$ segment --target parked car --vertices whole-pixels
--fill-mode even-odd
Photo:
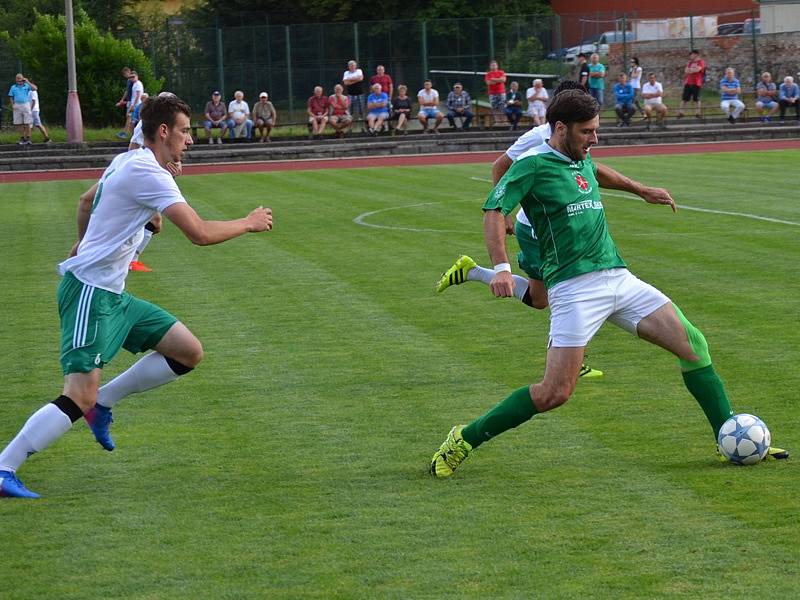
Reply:
[[[753,34],[755,27],[755,33],[761,33],[760,18],[753,19],[751,18],[746,18],[743,24],[743,33],[748,34]]]
[[[733,23],[727,23],[721,24],[717,26],[718,35],[730,35],[739,34],[743,33],[744,27],[744,22],[735,22]]]
[[[597,53],[604,55],[608,53],[610,43],[620,43],[624,40],[629,42],[635,40],[635,34],[631,31],[624,32],[620,31],[607,31],[594,38],[585,40],[578,45],[568,48],[564,56],[564,61],[568,63],[575,62],[578,54],[582,53],[586,54]]]

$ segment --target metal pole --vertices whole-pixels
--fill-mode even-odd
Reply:
[[[292,84],[292,58],[291,53],[290,30],[290,26],[286,25],[285,28],[286,56],[287,64],[287,79],[288,87],[287,89],[289,106],[290,122],[294,120],[293,109],[294,111]]]
[[[67,58],[68,84],[68,93],[66,113],[67,142],[72,143],[83,143],[83,127],[81,109],[77,89],[76,63],[74,43],[74,29],[72,0],[65,0],[66,34]]]
[[[622,20],[622,28],[623,58],[623,62],[622,71],[625,72],[627,68],[628,63],[627,52],[627,24],[626,13],[623,13]]]
[[[690,43],[690,50],[694,48],[694,44],[693,25],[693,17],[690,13],[689,17],[689,21]]]
[[[754,76],[753,83],[753,87],[755,87],[760,79],[759,76],[757,44],[756,39],[756,19],[754,10],[751,10],[751,38],[752,42],[753,64],[753,70]]]
[[[489,61],[496,60],[495,55],[495,45],[494,26],[494,22],[493,17],[488,17],[488,31],[489,53]]]
[[[354,51],[353,60],[359,61],[360,50],[359,43],[359,31],[358,22],[353,22]]]
[[[224,63],[223,42],[223,35],[222,31],[217,21],[216,26],[216,60],[217,64],[218,86],[223,101],[227,97],[225,93]]]
[[[421,44],[422,60],[423,76],[426,80],[428,77],[428,59],[427,36],[427,21],[423,20],[421,23]]]

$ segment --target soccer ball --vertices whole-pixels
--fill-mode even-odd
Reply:
[[[756,416],[743,413],[729,418],[721,427],[718,436],[718,446],[721,454],[734,463],[746,465],[754,464],[761,461],[768,452],[771,442],[771,435],[765,423]]]

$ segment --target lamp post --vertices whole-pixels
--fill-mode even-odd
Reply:
[[[68,93],[66,113],[67,142],[72,143],[83,143],[83,128],[81,111],[77,88],[76,68],[74,42],[74,32],[72,0],[65,0],[66,34],[67,56],[68,86]]]

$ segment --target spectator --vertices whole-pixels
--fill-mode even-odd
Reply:
[[[578,63],[579,64],[578,71],[578,81],[588,92],[589,72],[590,74],[589,67],[585,53],[579,53],[577,57]]]
[[[373,136],[378,134],[382,130],[384,123],[389,119],[389,98],[388,94],[382,91],[382,87],[380,83],[376,83],[371,86],[372,93],[369,96],[367,102],[368,113],[367,117],[368,133]]]
[[[266,92],[261,92],[259,96],[259,102],[254,105],[253,112],[253,117],[256,134],[260,136],[260,142],[271,141],[271,132],[277,123],[277,113]]]
[[[330,113],[329,122],[334,129],[336,138],[340,138],[344,136],[345,131],[352,126],[352,117],[350,113],[350,98],[343,93],[344,89],[341,84],[336,84],[334,88],[334,94],[329,97],[329,107]]]
[[[488,95],[494,123],[498,122],[498,116],[502,114],[506,106],[506,91],[505,84],[507,80],[505,72],[499,69],[498,61],[492,60],[489,65],[489,71],[485,73],[485,82],[487,85]]]
[[[505,97],[505,107],[504,112],[510,124],[510,130],[518,130],[518,124],[522,116],[522,97],[519,91],[519,84],[515,81],[511,81],[510,88]]]
[[[250,118],[250,111],[249,104],[245,101],[243,92],[237,90],[234,95],[234,100],[229,103],[228,108],[228,118],[227,125],[230,133],[229,134],[231,139],[240,138],[250,139],[252,134],[253,122]]]
[[[448,94],[447,103],[448,112],[447,113],[447,118],[451,127],[461,131],[468,131],[473,117],[473,113],[471,109],[471,97],[463,88],[462,83],[455,83],[452,91]],[[461,118],[461,124],[457,128],[455,118]]]
[[[30,93],[31,101],[32,127],[37,127],[44,137],[43,143],[48,143],[51,141],[48,134],[47,130],[42,122],[40,112],[40,106],[38,92],[38,87],[36,90],[32,89]]]
[[[400,84],[397,89],[398,95],[393,104],[394,115],[397,119],[396,131],[400,131],[403,135],[407,135],[407,127],[409,122],[412,109],[412,100],[407,94],[407,86]]]
[[[131,123],[134,130],[140,119],[140,113],[141,109],[145,102],[149,97],[149,96],[146,92],[141,94],[141,100],[138,105],[134,108],[131,119]]]
[[[787,108],[794,108],[797,121],[800,122],[800,86],[794,82],[793,76],[785,76],[784,83],[780,85],[779,92],[780,116],[781,123],[785,123],[785,115]]]
[[[309,139],[317,138],[322,139],[325,128],[328,122],[329,103],[328,99],[324,94],[324,89],[320,86],[316,86],[312,95],[308,100],[307,107],[307,111],[311,128],[309,134]]]
[[[17,73],[15,77],[15,83],[10,88],[8,93],[9,99],[13,114],[13,122],[17,127],[20,136],[19,145],[31,145],[30,137],[33,120],[31,108],[31,92],[38,90],[37,86],[29,81],[21,73]]]
[[[779,110],[778,95],[778,90],[776,84],[772,81],[770,72],[764,72],[761,76],[761,80],[756,86],[756,108],[761,117],[762,122],[770,122],[773,115]]]
[[[444,117],[438,107],[439,103],[439,95],[437,90],[433,89],[431,80],[425,80],[423,89],[418,92],[418,100],[420,109],[418,115],[419,120],[425,133],[431,132],[438,134],[440,125]],[[433,128],[429,130],[427,124],[429,119],[434,119],[435,121]]]
[[[534,79],[532,83],[532,87],[528,88],[526,95],[528,103],[528,114],[533,120],[534,125],[538,126],[545,123],[546,105],[549,97],[547,91],[544,87],[541,79]]]
[[[391,103],[394,90],[394,85],[391,76],[385,73],[385,67],[379,64],[376,68],[376,74],[370,78],[370,85],[371,87],[376,83],[380,84],[383,92],[386,93]]]
[[[645,114],[639,101],[639,97],[641,94],[641,90],[643,70],[640,65],[638,57],[632,57],[628,75],[629,82],[634,92],[634,98],[633,103],[637,110],[644,116]]]
[[[126,122],[126,130],[127,134],[131,134],[135,124],[133,121],[133,113],[143,100],[142,95],[144,92],[144,84],[139,80],[137,72],[132,70],[130,73],[130,81],[132,82],[131,91],[131,98],[128,109],[128,114]]]
[[[127,124],[128,112],[130,108],[130,100],[132,96],[132,89],[133,83],[130,76],[131,72],[131,68],[126,66],[122,68],[121,73],[122,77],[126,79],[126,85],[125,90],[121,98],[116,105],[120,108],[124,108],[126,116],[126,124],[123,130],[120,131],[116,134],[118,138],[125,139],[128,137],[126,132]]]
[[[363,84],[364,77],[362,71],[357,65],[355,60],[348,61],[348,70],[344,72],[342,83],[344,87],[345,92],[348,96],[350,101],[350,111],[354,119],[357,114],[361,121],[364,116],[363,93],[364,95]]]
[[[737,98],[741,92],[740,82],[735,76],[735,69],[728,67],[725,72],[725,76],[720,82],[721,101],[720,106],[723,112],[728,115],[728,121],[733,124],[745,108],[744,103]]]
[[[701,109],[700,91],[705,78],[705,63],[696,49],[691,49],[689,60],[684,70],[685,76],[682,98],[677,118],[683,118],[685,104],[691,100],[695,102],[696,108],[695,117],[702,118]]]
[[[627,80],[627,75],[621,72],[618,77],[618,83],[614,85],[613,90],[615,97],[615,111],[619,120],[618,127],[626,126],[630,126],[630,120],[635,111],[633,102],[634,100],[634,93],[632,85]]]
[[[221,95],[219,91],[213,91],[211,100],[206,103],[204,111],[204,128],[209,145],[214,143],[212,132],[212,128],[220,128],[220,134],[217,140],[217,144],[222,144],[222,141],[228,128],[227,113],[226,107],[221,101]]]
[[[663,88],[661,83],[657,82],[655,73],[648,73],[648,80],[642,87],[642,96],[644,100],[644,112],[648,122],[647,129],[650,130],[650,126],[653,113],[655,113],[657,118],[657,125],[662,129],[666,129],[666,125],[665,121],[668,108],[663,102]]]
[[[598,104],[602,107],[604,100],[605,78],[605,66],[599,62],[599,54],[593,53],[590,58],[589,71],[589,93],[597,100]]]

